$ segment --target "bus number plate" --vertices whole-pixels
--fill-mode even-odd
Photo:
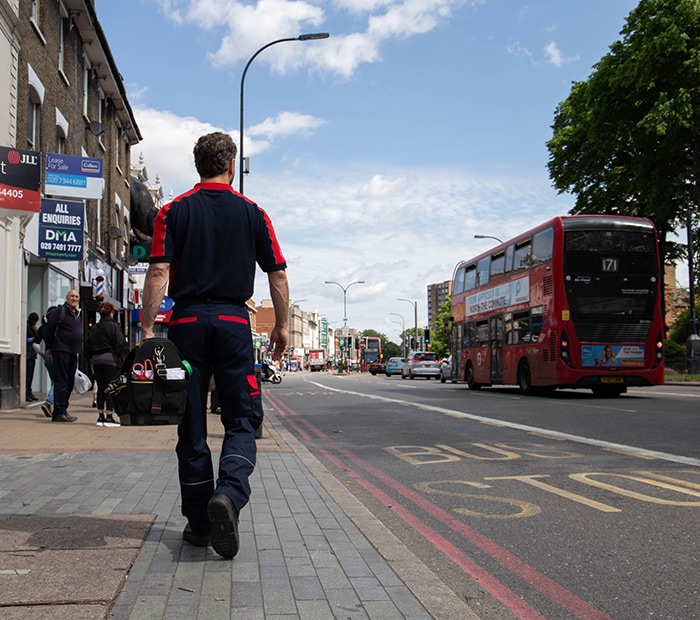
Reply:
[[[601,377],[601,380],[600,378],[601,383],[618,383],[616,384],[624,383],[624,378],[622,377]]]

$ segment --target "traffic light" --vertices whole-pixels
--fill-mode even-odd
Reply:
[[[359,350],[360,346],[360,340],[361,339],[357,338],[355,340],[355,349],[358,350]]]
[[[429,328],[425,328],[424,331],[424,342],[426,346],[430,344],[430,330]]]
[[[348,350],[352,349],[353,345],[353,340],[352,336],[348,336],[347,339],[347,346]]]

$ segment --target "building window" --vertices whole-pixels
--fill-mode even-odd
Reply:
[[[27,132],[27,144],[30,149],[37,149],[40,142],[40,104],[35,102],[31,92],[28,98]]]
[[[68,18],[64,18],[62,17],[60,21],[59,46],[58,69],[65,78],[65,57],[67,44],[67,40],[70,29],[70,23]]]
[[[31,7],[31,13],[30,18],[33,23],[38,27],[40,25],[39,21],[40,15],[40,0],[32,0]]]
[[[89,109],[88,105],[89,101],[89,95],[90,79],[91,67],[88,59],[84,56],[83,83],[83,114],[85,118],[89,120],[89,115],[88,113]]]
[[[121,162],[121,151],[123,144],[123,130],[118,121],[116,125],[115,138],[115,163],[116,167],[120,173],[122,173]]]
[[[56,108],[56,135],[55,152],[58,154],[66,154],[66,140],[68,136],[69,128],[69,124],[66,118],[62,114],[58,108]]]

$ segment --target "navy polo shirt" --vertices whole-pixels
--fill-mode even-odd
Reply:
[[[217,183],[200,183],[161,208],[155,220],[150,263],[166,262],[171,264],[168,295],[176,301],[188,299],[208,299],[244,301],[253,296],[256,262],[265,273],[287,268],[271,221],[265,211],[227,184]]]

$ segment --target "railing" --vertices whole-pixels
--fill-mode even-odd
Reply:
[[[664,359],[665,367],[665,381],[670,381],[685,382],[696,381],[700,382],[700,374],[688,374],[688,359],[684,355],[683,357],[668,357]]]

